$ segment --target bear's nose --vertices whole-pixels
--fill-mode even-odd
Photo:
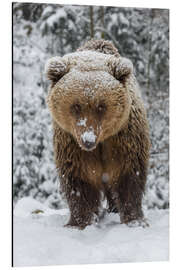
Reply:
[[[90,149],[94,148],[95,144],[94,142],[86,141],[84,142],[83,143],[84,147],[89,150],[92,150]]]

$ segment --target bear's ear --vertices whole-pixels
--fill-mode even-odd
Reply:
[[[45,73],[48,79],[52,81],[54,83],[58,82],[60,78],[62,78],[68,71],[68,64],[63,61],[61,57],[56,56],[48,60],[45,66]]]
[[[123,82],[129,75],[133,73],[133,66],[132,62],[129,59],[121,57],[120,58],[116,58],[112,63],[112,68],[113,76],[118,80]]]

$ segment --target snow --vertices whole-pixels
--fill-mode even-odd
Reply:
[[[53,7],[52,6],[48,6],[45,8],[44,9],[42,13],[43,18],[44,17],[52,13],[53,13]]]
[[[94,143],[96,139],[97,136],[94,134],[94,130],[92,129],[89,130],[84,132],[81,136],[81,137],[84,143],[85,142],[90,142]]]
[[[129,25],[129,23],[128,18],[127,20],[123,13],[120,13],[119,15],[121,23],[122,24],[128,27]]]
[[[50,215],[59,213],[60,214],[67,214],[68,212],[68,210],[63,209],[58,211],[58,210],[51,209],[49,208],[45,205],[30,197],[26,197],[22,199],[21,199],[18,201],[14,210],[14,216],[23,218],[31,216],[36,213],[41,213],[41,216],[48,216]]]
[[[70,63],[74,63],[73,69],[83,71],[103,71],[109,72],[109,70],[108,63],[112,61],[115,57],[111,55],[108,55],[104,54],[94,51],[86,50],[88,51],[80,51],[67,54],[62,58],[65,62]],[[96,61],[93,60],[96,59]]]
[[[107,173],[103,173],[102,176],[102,181],[103,183],[107,183],[109,180],[109,174]]]
[[[122,67],[123,70],[130,69],[130,60],[123,58],[118,61],[115,57],[111,55],[107,55],[100,53],[92,51],[82,51],[78,52],[70,53],[62,57],[55,56],[50,59],[46,62],[45,69],[45,73],[49,79],[53,79],[54,76],[66,74],[59,82],[61,94],[66,94],[73,89],[75,93],[76,86],[78,90],[82,87],[85,95],[89,97],[95,96],[100,87],[105,91],[111,91],[119,86],[119,81],[109,73],[113,72],[109,66],[109,63],[113,63],[118,65],[117,71],[120,72]],[[96,59],[96,61],[93,60]]]
[[[87,118],[83,118],[85,119],[81,119],[77,122],[77,126],[82,126],[86,127],[86,124]]]
[[[64,227],[68,219],[69,215],[68,209],[54,210],[50,209],[37,201],[28,197],[20,200],[16,205],[14,211],[14,266],[38,266],[49,265],[72,264],[95,263],[110,263],[133,262],[158,261],[167,261],[169,256],[168,243],[169,229],[168,224],[169,218],[169,214],[168,210],[149,210],[145,212],[147,218],[150,226],[145,228],[139,227],[132,228],[120,223],[118,214],[109,214],[97,224],[86,227],[83,231],[76,229]]]
[[[58,9],[55,14],[51,15],[47,20],[47,24],[51,27],[53,27],[54,24],[59,20],[63,18],[64,19],[68,18],[67,17],[67,16],[66,12],[62,9]]]

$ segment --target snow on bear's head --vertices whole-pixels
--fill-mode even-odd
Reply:
[[[52,57],[47,63],[45,69],[46,74],[51,83],[51,88],[48,97],[48,104],[53,118],[59,126],[67,132],[72,134],[81,148],[87,151],[92,150],[96,147],[98,143],[103,141],[107,138],[116,134],[127,121],[129,115],[131,103],[130,93],[132,86],[132,78],[133,68],[132,63],[128,59],[111,55],[107,55],[92,51],[83,51],[65,55],[64,57]]]

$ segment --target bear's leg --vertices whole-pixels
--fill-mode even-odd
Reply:
[[[145,187],[145,182],[141,177],[141,175],[136,176],[138,175],[134,174],[136,175],[126,175],[122,177],[121,178],[118,184],[116,184],[114,188],[114,192],[116,199],[117,206],[119,210],[122,224],[123,223],[127,224],[137,220],[140,224],[142,222],[146,223],[143,217],[142,204],[142,199]]]
[[[118,213],[118,209],[116,203],[116,202],[113,197],[113,193],[111,189],[111,187],[105,186],[105,195],[107,199],[108,204],[108,208],[107,210],[110,214],[110,212],[117,213]]]
[[[94,214],[98,215],[98,209],[100,202],[100,192],[94,187],[90,184],[86,182],[76,178],[75,179],[69,178],[64,186],[65,187],[64,189],[67,200],[71,214],[69,222],[68,221],[67,226],[74,226],[79,228],[80,229],[84,229],[86,226],[91,224],[93,220]]]

